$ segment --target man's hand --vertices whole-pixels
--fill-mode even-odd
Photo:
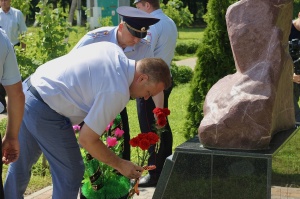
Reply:
[[[100,138],[101,137],[97,134],[85,123],[82,127],[78,138],[80,145],[88,151],[93,157],[102,162],[114,168],[120,172],[123,175],[128,178],[133,179],[138,178],[140,177],[143,170],[143,168],[134,164],[131,162],[120,158],[107,147]]]
[[[293,82],[298,83],[296,84],[300,84],[300,75],[296,75],[294,72],[293,77]]]
[[[144,170],[143,168],[137,165],[136,165],[129,161],[122,159],[120,166],[118,169],[119,172],[126,177],[130,179],[133,179],[140,178],[143,170]]]
[[[8,164],[12,162],[14,162],[18,159],[20,151],[20,148],[18,139],[12,139],[5,136],[2,140],[2,162],[7,165]]]

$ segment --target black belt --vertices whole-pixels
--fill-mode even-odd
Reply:
[[[43,99],[42,99],[40,95],[34,86],[32,86],[30,79],[29,77],[27,81],[28,90],[40,101],[44,103],[45,103]]]

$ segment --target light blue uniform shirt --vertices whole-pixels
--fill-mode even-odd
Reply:
[[[24,17],[21,11],[12,7],[10,7],[10,9],[6,14],[0,7],[0,26],[4,29],[12,44],[14,45],[18,43],[19,43],[19,38],[18,40],[19,35],[26,32],[27,30]]]
[[[4,86],[11,85],[12,85],[22,80],[21,79],[21,78],[19,70],[15,53],[11,43],[9,39],[3,30],[0,27],[0,81]]]
[[[118,45],[117,36],[118,27],[103,27],[99,28],[89,32],[83,37],[80,40],[71,51],[72,53],[76,49],[81,47],[92,43],[101,42],[105,41],[114,43]],[[130,59],[137,60],[135,61],[148,57],[154,57],[154,55],[149,42],[148,43],[145,39],[141,39],[141,41],[135,45],[133,46],[128,46],[123,50],[126,56]]]
[[[146,40],[151,43],[151,46],[154,53],[154,57],[162,58],[166,63],[170,66],[172,59],[173,59],[176,46],[176,42],[178,35],[177,29],[175,24],[173,20],[164,14],[162,10],[158,9],[150,13],[152,15],[156,18],[160,19],[160,20],[157,24],[151,25],[146,37]]]
[[[31,84],[35,87],[42,98],[50,107],[58,113],[70,119],[73,124],[78,124],[83,121],[95,132],[100,135],[103,133],[107,125],[124,109],[130,98],[129,87],[133,81],[135,70],[135,61],[127,58],[120,47],[110,42],[98,42],[80,48],[71,53],[48,62],[39,67],[31,77]]]

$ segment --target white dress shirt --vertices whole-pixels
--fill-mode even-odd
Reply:
[[[12,7],[10,7],[10,9],[6,14],[0,7],[0,26],[4,29],[12,44],[14,45],[20,42],[18,38],[20,35],[21,34],[27,31],[27,27],[26,26],[24,17],[21,11]]]
[[[70,119],[73,124],[77,124],[83,121],[95,132],[100,135],[103,133],[106,127],[124,108],[128,102],[130,97],[129,87],[133,80],[135,71],[135,61],[127,58],[121,48],[110,42],[98,42],[80,48],[73,52],[48,62],[39,67],[31,77],[31,82],[45,102],[54,110],[58,113]]]
[[[169,66],[170,67],[172,59],[173,59],[176,46],[176,42],[178,35],[177,29],[175,24],[173,20],[166,15],[165,15],[161,9],[158,9],[150,13],[152,15],[156,18],[159,18],[160,20],[159,22],[153,25],[151,25],[149,30],[145,39],[152,44],[151,45],[151,46],[154,53],[154,57],[162,58]]]

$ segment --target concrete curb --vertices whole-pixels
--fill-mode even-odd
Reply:
[[[48,186],[30,195],[24,197],[24,199],[51,199],[52,197],[53,186]],[[139,188],[140,192],[140,195],[135,195],[134,194],[133,199],[148,199],[152,198],[155,190],[155,187],[150,187],[148,188]],[[80,196],[78,195],[77,199],[80,199]]]

